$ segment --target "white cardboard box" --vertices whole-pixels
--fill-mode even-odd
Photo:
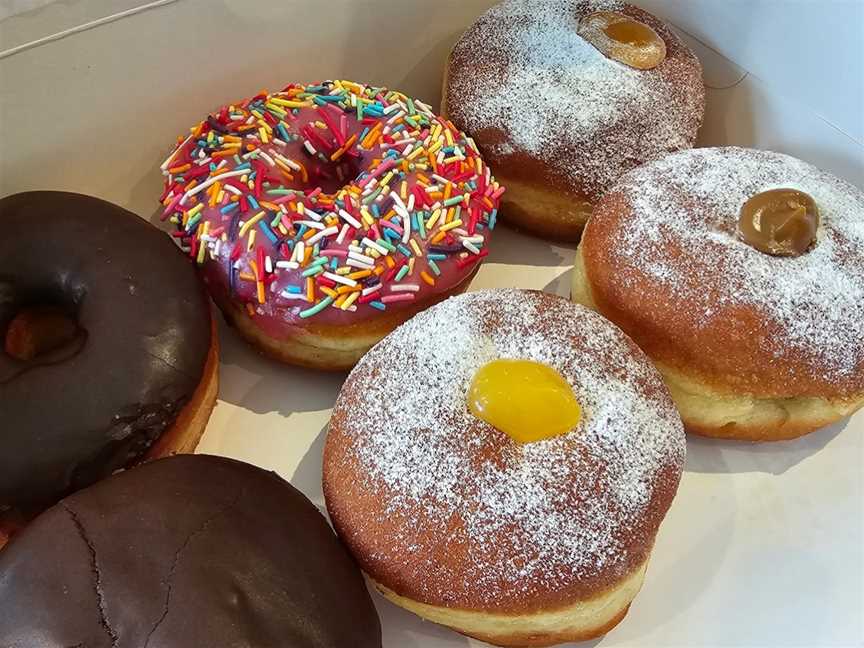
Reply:
[[[62,189],[97,195],[152,219],[161,187],[158,165],[178,135],[220,104],[292,82],[338,77],[389,85],[437,105],[444,60],[455,39],[492,0],[331,0],[327,1],[243,0],[65,0],[0,0],[0,29],[0,195],[31,189]],[[623,623],[591,646],[864,646],[864,412],[846,421],[798,441],[758,446],[690,438],[686,470],[678,494],[658,538],[644,587]],[[753,145],[797,155],[864,187],[864,3],[860,0],[642,0],[641,5],[678,26],[704,63],[709,106],[701,143]],[[262,359],[222,326],[221,394],[199,451],[235,457],[278,471],[323,508],[320,461],[327,420],[343,377],[284,367]],[[524,236],[497,228],[490,255],[471,287],[518,286],[568,294],[573,249]],[[401,611],[376,595],[387,648],[454,648],[481,645]]]

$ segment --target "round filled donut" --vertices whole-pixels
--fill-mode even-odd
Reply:
[[[193,128],[165,162],[164,217],[176,223],[176,237],[198,264],[211,294],[227,318],[257,349],[288,363],[333,370],[350,368],[367,349],[411,315],[464,288],[486,254],[503,189],[494,179],[472,141],[422,103],[395,91],[343,81],[329,81],[314,85],[290,85],[278,93],[262,94],[217,110]]]
[[[560,297],[535,291],[501,289],[461,294],[430,308],[396,329],[360,360],[341,390],[332,417],[324,451],[323,482],[326,504],[335,528],[368,576],[389,600],[425,618],[499,646],[543,646],[598,637],[619,623],[639,590],[658,528],[675,494],[686,451],[682,424],[659,374],[632,341],[600,315]]]
[[[212,324],[207,296],[192,266],[166,234],[130,212],[101,200],[79,194],[41,191],[12,195],[0,200],[0,343],[0,413],[0,546],[15,527],[65,495],[142,460],[191,450],[197,445],[215,402],[218,382],[218,343]]]
[[[489,9],[467,30],[454,47],[446,65],[442,112],[459,128],[470,134],[506,189],[500,215],[513,226],[554,240],[577,241],[594,205],[604,192],[625,172],[645,162],[693,145],[704,114],[704,90],[700,63],[679,37],[657,18],[629,4],[612,0],[508,0]]]
[[[315,648],[381,648],[381,626],[360,571],[313,503],[274,473],[231,459],[204,455],[182,455],[155,461],[111,477],[58,502],[13,539],[0,554],[1,646],[80,647],[92,648],[139,647],[183,648],[219,646]]]
[[[573,276],[572,298],[599,311],[623,329],[651,358],[663,374],[689,432],[708,436],[760,441],[798,437],[847,416],[864,404],[864,193],[843,180],[790,156],[764,151],[731,147],[698,149],[677,153],[629,173],[599,203],[579,245]]]

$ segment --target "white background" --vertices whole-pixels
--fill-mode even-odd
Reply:
[[[452,42],[492,0],[317,0],[174,0],[32,48],[26,44],[150,3],[128,0],[66,0],[29,10],[0,22],[0,195],[31,189],[63,189],[98,195],[152,219],[161,187],[158,167],[177,135],[220,104],[295,81],[342,77],[395,87],[437,105],[442,66]],[[689,439],[687,467],[679,493],[660,532],[643,589],[624,622],[591,646],[864,646],[864,491],[862,487],[864,413],[852,419],[798,441],[760,446]],[[709,104],[702,144],[749,144],[795,154],[864,186],[864,11],[863,1],[643,0],[642,5],[682,28],[704,64]],[[199,451],[234,456],[278,471],[322,506],[320,456],[329,412],[343,377],[287,368],[262,359],[222,327],[221,397]],[[498,228],[490,255],[471,287],[521,286],[568,294],[572,250]],[[377,597],[387,648],[462,648],[479,644],[420,620]],[[0,17],[41,0],[0,1]]]

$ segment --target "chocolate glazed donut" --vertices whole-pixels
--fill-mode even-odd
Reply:
[[[317,508],[306,497],[274,473],[232,459],[197,454],[160,459],[113,476],[62,500],[37,518],[0,553],[0,645],[4,648],[296,648],[381,648],[381,626],[362,575]]]
[[[64,192],[28,192],[0,199],[0,338],[8,338],[21,314],[47,308],[73,323],[72,333],[59,347],[25,361],[0,350],[0,515],[11,509],[37,509],[139,460],[200,392],[196,392],[212,363],[214,368],[207,394],[215,399],[215,349],[208,303],[193,268],[165,234],[128,211],[96,198]]]

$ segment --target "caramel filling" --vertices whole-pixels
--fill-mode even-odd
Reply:
[[[634,68],[644,70],[651,69],[661,64],[666,58],[666,45],[662,38],[649,26],[621,13],[610,11],[598,11],[585,16],[580,22],[577,32],[607,57]]]
[[[747,244],[764,253],[776,256],[797,256],[806,252],[814,244],[819,221],[819,212],[813,199],[806,193],[797,190],[784,188],[770,190],[754,195],[742,206],[738,223],[739,235]]]
[[[556,370],[544,364],[526,360],[501,359],[490,362],[478,370],[470,386],[468,394],[468,407],[473,414],[521,443],[528,443],[565,434],[577,425],[581,416],[581,409],[569,384]]]

